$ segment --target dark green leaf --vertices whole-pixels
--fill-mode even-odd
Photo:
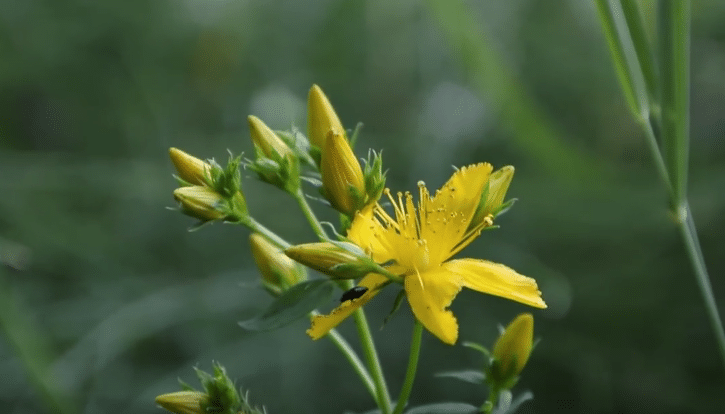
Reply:
[[[244,321],[240,321],[239,325],[246,330],[258,331],[273,330],[287,325],[301,318],[306,316],[313,310],[322,304],[330,300],[334,289],[334,284],[329,280],[321,279],[306,282],[296,285],[275,300],[266,311],[254,318]]]

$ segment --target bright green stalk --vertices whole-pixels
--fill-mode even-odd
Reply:
[[[364,354],[373,378],[378,396],[377,404],[383,414],[390,414],[391,410],[391,405],[389,393],[377,353],[369,326],[362,308],[358,308],[353,315],[357,328]],[[353,284],[349,283],[350,288]]]
[[[282,249],[286,249],[292,245],[286,241],[270,230],[250,217],[248,219],[239,223],[246,226],[254,232],[261,234],[269,239],[273,243]]]
[[[362,362],[349,344],[335,329],[331,329],[326,337],[332,341],[347,359],[364,384],[370,394],[376,402],[379,400],[375,384],[372,378]]]
[[[324,229],[319,221],[316,217],[314,213],[306,199],[304,194],[300,188],[293,196],[297,201],[303,213],[307,219],[313,230],[320,240],[325,241],[329,240],[329,239]]]
[[[409,360],[404,382],[393,414],[401,414],[405,407],[412,389],[419,359],[421,342],[422,339],[423,325],[416,319],[414,326],[410,349]]]
[[[690,42],[690,2],[685,0],[660,0],[658,4],[659,61],[662,75],[661,92],[662,144],[674,195],[673,208],[681,208],[686,202],[686,193],[689,145],[689,130]]]
[[[28,377],[51,412],[66,414],[78,412],[67,396],[62,393],[54,377],[48,372],[51,358],[51,346],[47,337],[43,336],[42,330],[26,316],[31,313],[11,293],[5,279],[5,273],[0,265],[0,328],[4,333],[10,346],[15,347],[15,354],[24,367]]]

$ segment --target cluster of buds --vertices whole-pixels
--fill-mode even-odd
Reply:
[[[308,137],[312,146],[312,156],[318,163],[321,176],[323,196],[329,201],[332,207],[347,217],[354,217],[355,213],[365,206],[377,202],[385,186],[385,175],[382,169],[382,161],[379,154],[372,154],[368,159],[364,171],[354,154],[348,138],[347,133],[328,99],[319,86],[313,84],[308,97]]]
[[[261,414],[265,412],[248,405],[246,395],[242,396],[226,373],[225,368],[218,364],[214,364],[214,370],[213,375],[195,368],[198,377],[203,386],[203,391],[198,391],[187,385],[182,383],[184,390],[157,396],[156,403],[168,411],[175,414],[205,414],[209,413],[232,414],[244,413],[253,414]]]
[[[241,222],[248,218],[246,202],[241,191],[241,180],[238,169],[239,158],[231,158],[224,169],[212,160],[205,162],[178,149],[172,147],[169,151],[172,162],[176,168],[178,181],[181,186],[174,191],[173,195],[183,213],[198,219],[202,223],[218,220],[234,222]]]

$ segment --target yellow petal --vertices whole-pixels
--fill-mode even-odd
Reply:
[[[428,330],[444,342],[451,345],[455,344],[458,334],[458,325],[455,317],[451,311],[447,309],[461,288],[460,278],[439,267],[420,274],[420,275],[413,274],[405,277],[405,287],[408,300],[415,316],[424,326]]]
[[[324,336],[333,328],[339,324],[353,312],[368,302],[379,292],[382,286],[389,281],[387,277],[377,274],[372,273],[362,278],[358,286],[368,287],[368,291],[358,298],[344,302],[327,315],[318,315],[313,317],[311,326],[306,332],[312,339],[316,340]]]
[[[376,263],[380,264],[385,263],[393,259],[393,251],[387,238],[380,236],[384,230],[379,221],[373,218],[373,212],[376,204],[371,204],[357,212],[348,232],[347,237],[352,241],[363,249]]]
[[[504,265],[487,261],[474,259],[459,259],[444,263],[442,267],[454,274],[459,275],[462,279],[463,286],[484,293],[491,294],[539,308],[546,308],[547,306],[542,299],[535,280],[518,273],[514,270]]]
[[[330,130],[345,137],[345,131],[333,107],[324,93],[318,85],[313,85],[309,92],[308,99],[308,138],[312,144],[323,150],[327,135]]]
[[[431,262],[441,263],[470,243],[475,237],[467,237],[466,231],[472,219],[492,170],[492,166],[486,162],[464,167],[454,173],[445,185],[438,190],[433,198],[426,203],[421,200],[420,211],[421,222],[422,226],[420,238],[428,241],[429,245],[436,246],[436,256],[431,258]]]

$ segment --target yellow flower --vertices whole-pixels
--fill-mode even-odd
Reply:
[[[176,148],[173,147],[169,149],[170,157],[181,179],[193,185],[207,185],[206,178],[209,174],[210,168],[211,168],[209,164]]]
[[[292,156],[292,151],[282,139],[277,136],[265,123],[255,116],[250,115],[248,118],[249,127],[252,140],[255,145],[260,148],[266,157],[275,160],[280,159],[288,155]]]
[[[491,380],[495,381],[499,384],[505,384],[509,383],[519,375],[523,369],[531,353],[533,342],[533,316],[529,313],[522,313],[515,318],[506,328],[503,333],[497,340],[494,346],[493,355],[495,359],[490,371]]]
[[[202,407],[208,400],[208,395],[205,393],[197,391],[181,391],[157,396],[155,401],[158,405],[171,412],[177,414],[202,414],[206,412]]]
[[[352,215],[359,209],[364,202],[365,190],[365,184],[362,170],[346,138],[338,133],[330,130],[322,154],[321,168],[322,182],[326,197],[335,209],[347,215]]]
[[[308,100],[308,121],[307,125],[308,133],[308,138],[312,144],[324,151],[324,146],[329,130],[344,137],[345,131],[337,115],[328,99],[319,86],[315,84],[309,91]]]
[[[452,312],[447,309],[457,294],[463,287],[513,300],[539,308],[547,308],[534,279],[522,275],[504,265],[477,259],[450,259],[473,241],[491,221],[485,220],[470,229],[469,224],[480,201],[492,168],[490,164],[482,163],[460,168],[432,198],[423,183],[419,183],[419,200],[417,210],[409,193],[399,194],[396,200],[386,191],[395,211],[394,219],[378,204],[372,205],[357,214],[348,233],[348,238],[363,248],[376,263],[393,263],[385,269],[403,278],[406,295],[416,318],[432,333],[445,343],[455,344],[458,334],[458,324]],[[369,288],[361,297],[343,303],[328,315],[316,316],[307,332],[314,340],[322,337],[354,311],[374,297],[389,279],[382,275],[372,273],[361,279],[359,286]]]

